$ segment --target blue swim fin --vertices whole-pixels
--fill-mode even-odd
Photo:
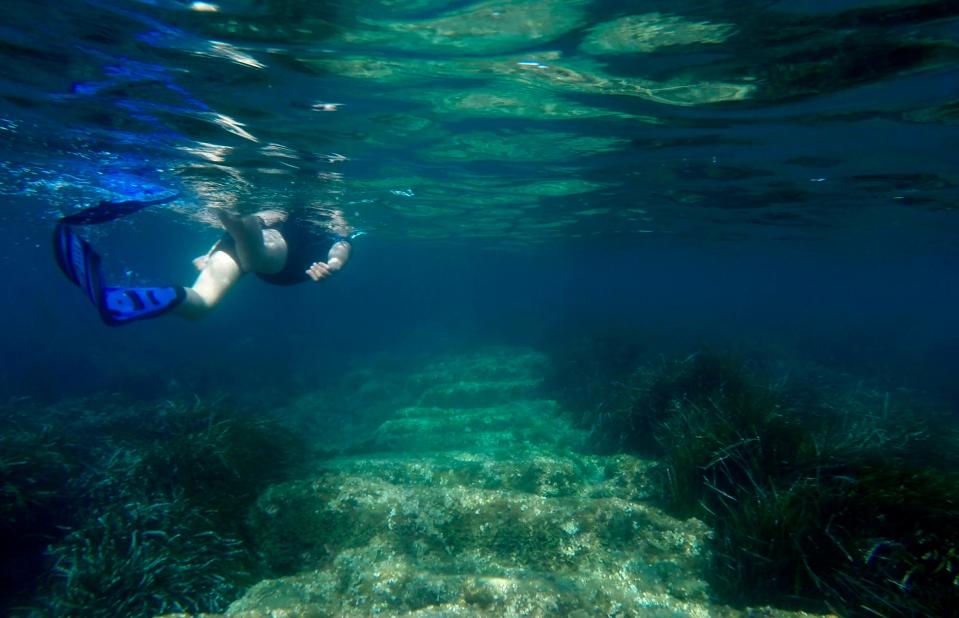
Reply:
[[[89,243],[77,235],[66,225],[58,224],[55,229],[53,241],[55,257],[61,270],[73,283],[81,288],[95,305],[99,308],[102,285],[101,259]]]
[[[101,317],[105,323],[112,326],[125,324],[131,322],[160,316],[172,310],[186,299],[186,292],[182,287],[176,286],[166,287],[135,287],[127,288],[107,287],[102,289],[102,304],[99,305]]]
[[[102,320],[109,325],[114,326],[159,316],[172,310],[186,298],[186,291],[181,287],[107,287],[103,285],[101,258],[87,241],[77,236],[68,225],[57,224],[54,234],[54,250],[58,266],[72,282],[81,288],[96,307]]]
[[[90,207],[60,218],[58,223],[73,225],[87,225],[105,223],[132,214],[150,206],[160,205],[175,201],[179,196],[179,192],[174,194],[151,200],[101,201],[95,206]]]

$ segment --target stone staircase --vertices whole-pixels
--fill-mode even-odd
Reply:
[[[274,571],[290,575],[256,584],[225,613],[236,618],[303,618],[355,616],[566,616],[580,618],[591,616],[696,617],[746,615],[739,611],[711,604],[704,580],[706,527],[697,520],[677,521],[650,504],[652,463],[624,455],[604,457],[580,453],[585,436],[570,425],[555,403],[537,394],[547,360],[533,351],[502,348],[431,363],[409,378],[416,401],[407,401],[365,441],[361,453],[322,461],[307,479],[273,486],[260,497],[251,517],[259,548]],[[774,610],[751,610],[750,616],[788,615]]]

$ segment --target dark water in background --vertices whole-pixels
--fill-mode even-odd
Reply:
[[[956,226],[959,98],[959,8],[952,2],[830,2],[707,2],[380,2],[223,1],[214,13],[175,0],[36,2],[12,0],[0,16],[0,162],[3,353],[0,394],[52,398],[106,389],[156,396],[168,391],[278,393],[322,383],[352,358],[383,351],[402,355],[493,340],[547,347],[569,339],[612,334],[670,354],[705,343],[786,350],[888,382],[928,387],[957,398],[953,377],[959,348],[959,232]],[[206,206],[308,208],[319,219],[336,207],[364,232],[347,272],[329,285],[281,289],[246,280],[201,324],[163,320],[110,330],[57,270],[48,247],[55,218],[102,199],[129,199],[180,190],[180,200],[89,232],[112,277],[151,283],[192,281],[191,260],[217,239]],[[651,15],[627,36],[602,29],[629,15]]]

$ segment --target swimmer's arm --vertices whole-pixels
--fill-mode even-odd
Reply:
[[[349,260],[351,253],[351,245],[348,241],[342,240],[335,243],[329,250],[327,264],[334,272],[340,270]]]
[[[307,269],[306,274],[314,281],[318,282],[326,279],[336,272],[342,269],[349,260],[351,253],[351,247],[350,243],[344,240],[336,243],[332,246],[328,254],[327,262],[317,262],[313,264]]]

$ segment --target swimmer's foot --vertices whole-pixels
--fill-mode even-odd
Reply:
[[[217,218],[227,231],[232,234],[232,230],[237,230],[243,225],[243,217],[240,215],[225,208],[215,208],[214,210]]]

